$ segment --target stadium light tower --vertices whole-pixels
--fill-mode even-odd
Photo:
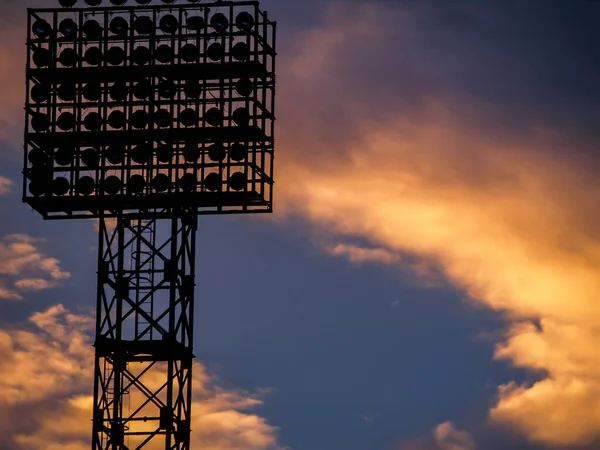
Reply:
[[[97,300],[92,450],[166,449],[189,450],[191,427],[194,293],[195,281],[195,243],[198,214],[272,213],[273,177],[276,26],[256,1],[218,1],[214,3],[138,0],[131,7],[126,0],[87,0],[79,7],[76,0],[59,0],[60,8],[28,9],[27,81],[23,200],[46,219],[98,219],[99,225]]]

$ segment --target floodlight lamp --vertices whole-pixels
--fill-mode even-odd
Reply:
[[[95,187],[95,182],[93,178],[89,176],[84,176],[77,180],[75,186],[76,192],[80,195],[87,196],[91,195],[94,191]]]
[[[102,89],[100,83],[96,82],[90,82],[85,85],[82,91],[83,95],[87,100],[94,101],[100,101],[102,94]]]
[[[63,7],[67,8],[68,7],[72,7],[76,4],[77,0],[59,0],[59,4]]]
[[[145,128],[148,124],[149,120],[147,111],[142,110],[138,110],[132,113],[130,120],[131,126],[136,129],[141,129]]]
[[[84,61],[88,64],[92,66],[97,66],[101,64],[103,57],[102,51],[97,47],[89,47],[86,51],[84,55]]]
[[[202,89],[198,80],[187,80],[185,85],[184,88],[184,92],[187,98],[193,98],[197,99],[200,95]]]
[[[165,109],[160,109],[154,113],[154,121],[156,125],[160,128],[165,128],[173,125],[173,118],[172,114],[169,110]]]
[[[48,85],[42,84],[37,84],[39,85],[34,85],[31,91],[31,99],[37,103],[41,103],[47,101],[50,96],[50,89]]]
[[[238,14],[236,18],[236,27],[242,31],[247,32],[251,30],[255,22],[253,16],[249,13],[244,11]]]
[[[99,6],[102,2],[102,0],[85,0],[85,2],[88,6],[95,7]]]
[[[232,117],[233,121],[239,126],[248,126],[250,119],[250,115],[246,107],[242,107],[237,109],[233,112]]]
[[[174,154],[174,150],[172,146],[173,145],[166,144],[162,144],[158,146],[156,154],[157,156],[157,160],[162,163],[169,163],[172,161]]]
[[[144,142],[138,145],[132,149],[131,154],[131,159],[135,162],[142,165],[149,163],[152,157],[152,149],[149,144]]]
[[[58,177],[52,181],[52,193],[57,196],[63,196],[67,194],[69,192],[70,188],[70,184],[68,180],[66,178],[62,177]]]
[[[92,39],[99,39],[102,33],[102,28],[99,23],[95,20],[89,20],[84,23],[82,28],[83,32],[87,38]]]
[[[160,173],[152,180],[152,187],[153,187],[155,191],[160,193],[165,192],[169,190],[171,186],[171,182],[169,177],[166,174]]]
[[[150,82],[146,78],[134,85],[132,90],[135,97],[141,100],[148,98],[152,93],[152,86]]]
[[[47,114],[37,113],[32,116],[31,121],[31,125],[35,132],[41,132],[45,131],[49,128],[50,124],[49,118]]]
[[[221,33],[225,32],[228,28],[229,26],[229,22],[227,18],[224,14],[220,13],[216,13],[218,14],[213,15],[210,22],[211,25],[216,32]]]
[[[238,161],[243,161],[247,156],[248,151],[245,145],[238,143],[233,143],[229,148],[229,158],[233,161],[240,162]]]
[[[52,55],[49,49],[40,48],[35,50],[33,54],[33,60],[34,64],[38,67],[48,67],[52,62]]]
[[[203,17],[201,16],[189,16],[187,19],[186,25],[189,30],[195,31],[199,31],[205,27],[205,21]]]
[[[219,109],[215,107],[210,109],[205,113],[204,120],[210,125],[215,127],[220,126],[222,125],[223,119],[223,115],[220,109]]]
[[[35,179],[30,182],[29,187],[29,192],[35,197],[39,197],[45,194],[47,189],[47,186],[45,182],[41,180],[40,180]]]
[[[197,162],[200,157],[201,153],[200,149],[197,142],[188,141],[185,145],[182,153],[184,158],[186,162],[194,163]]]
[[[233,46],[232,50],[232,54],[233,58],[239,61],[246,61],[250,56],[250,47],[244,42],[238,42]]]
[[[122,187],[122,181],[116,176],[108,176],[102,184],[103,189],[106,194],[112,195],[116,195],[121,191]]]
[[[108,148],[105,154],[106,158],[110,164],[116,165],[123,164],[125,156],[125,147],[120,144],[114,144]]]
[[[134,63],[138,65],[144,65],[150,62],[151,58],[151,53],[149,48],[142,46],[137,46],[133,51],[131,56]]]
[[[194,62],[198,60],[199,56],[199,51],[197,46],[193,44],[185,44],[180,50],[179,55],[182,60],[186,62]]]
[[[74,49],[70,48],[66,48],[59,54],[59,61],[63,66],[68,67],[72,67],[76,65],[78,61],[79,57],[77,53]]]
[[[116,110],[111,112],[108,118],[108,125],[115,129],[121,129],[125,127],[126,123],[126,119],[125,115],[122,111],[118,110]]]
[[[111,98],[116,101],[124,101],[127,97],[128,91],[127,86],[125,82],[115,82],[109,89],[109,93]]]
[[[251,96],[254,91],[254,86],[250,79],[246,78],[241,78],[236,84],[236,88],[235,86],[236,91],[239,95],[243,97],[247,97]]]
[[[70,112],[66,112],[61,114],[58,118],[56,123],[58,128],[62,130],[63,131],[67,131],[73,129],[75,125],[75,116]]]
[[[151,34],[154,30],[154,23],[150,17],[146,16],[141,16],[135,19],[134,28],[138,34],[146,35]]]
[[[210,60],[215,61],[219,61],[223,59],[225,55],[224,47],[219,43],[212,43],[208,48],[206,52],[206,55]]]
[[[179,114],[178,119],[181,124],[186,127],[190,127],[198,124],[199,119],[197,110],[191,108],[187,108]]]
[[[158,92],[160,97],[165,98],[172,99],[176,96],[177,90],[176,86],[171,80],[160,81],[158,88]]]
[[[143,176],[135,174],[131,176],[128,181],[127,186],[129,193],[134,194],[140,194],[143,192],[146,185],[146,182]]]
[[[108,49],[106,53],[106,61],[110,64],[114,66],[119,65],[123,63],[126,57],[125,51],[122,47],[115,46]]]
[[[87,130],[92,131],[98,131],[102,126],[103,121],[102,118],[99,113],[91,112],[84,119],[84,125]]]
[[[214,172],[209,174],[205,177],[203,184],[206,189],[210,191],[220,191],[222,188],[222,178],[220,174]]]
[[[97,150],[93,148],[86,148],[81,154],[81,160],[83,164],[87,167],[91,169],[95,169],[99,167],[100,163],[100,158],[99,154]]]
[[[34,148],[29,152],[27,156],[29,161],[32,166],[42,166],[46,165],[48,161],[48,157],[44,151],[38,148]]]
[[[197,186],[198,184],[198,180],[196,176],[192,173],[185,173],[178,181],[178,185],[183,191],[190,192],[196,191]]]
[[[231,190],[238,191],[244,190],[247,184],[247,179],[246,175],[242,172],[237,172],[233,174],[229,177],[228,184]]]
[[[155,56],[156,60],[164,64],[168,63],[172,63],[174,58],[174,52],[172,47],[166,44],[162,44],[155,49]]]
[[[159,22],[159,27],[164,33],[171,34],[175,33],[179,27],[179,23],[176,17],[171,14],[169,14],[162,17]]]
[[[38,38],[43,39],[48,38],[53,30],[47,21],[42,19],[37,19],[34,23],[32,27],[32,31]]]
[[[71,19],[67,18],[67,19],[62,20],[59,25],[59,30],[64,37],[69,38],[74,38],[77,32],[78,28],[76,23]]]
[[[59,86],[57,93],[58,93],[58,97],[62,100],[66,102],[70,102],[75,100],[76,94],[76,88],[74,83],[66,82]]]
[[[111,20],[109,28],[112,33],[118,36],[122,36],[126,35],[129,26],[127,20],[120,16],[116,16]]]
[[[226,155],[226,152],[224,147],[222,143],[217,143],[208,148],[208,155],[211,160],[217,162],[221,162],[225,159]]]
[[[54,158],[56,163],[61,166],[67,166],[73,163],[74,157],[75,152],[73,147],[68,146],[64,146],[58,148],[55,153]]]

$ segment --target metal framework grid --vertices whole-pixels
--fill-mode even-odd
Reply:
[[[27,87],[23,199],[46,218],[117,217],[123,210],[168,216],[171,210],[193,207],[200,214],[262,212],[272,212],[275,72],[275,25],[254,1],[193,5],[163,5],[101,8],[28,10],[28,30]],[[251,16],[252,27],[248,31],[236,25],[241,11]],[[51,30],[48,36],[36,34],[32,29],[44,20]],[[174,29],[161,26],[166,16],[173,16],[180,25]],[[64,19],[71,19],[71,33],[66,35],[59,30]],[[114,23],[115,18],[122,18],[127,26],[124,30]],[[226,29],[219,31],[223,22],[214,21],[215,16],[226,21]],[[99,27],[89,26],[93,20]]]
[[[92,450],[166,449],[189,450],[191,429],[193,316],[195,277],[195,244],[198,214],[272,213],[276,26],[259,7],[259,1],[235,1],[196,5],[162,5],[106,8],[40,9],[28,10],[28,54],[23,199],[46,219],[93,218],[99,221],[97,300]]]

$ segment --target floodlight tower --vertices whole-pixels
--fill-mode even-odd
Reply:
[[[77,8],[77,0],[59,0],[60,8],[28,9],[27,80],[23,200],[46,219],[96,219],[99,224],[92,450],[151,449],[186,449],[190,448],[196,229],[199,214],[272,213],[273,178],[275,71],[275,24],[259,6],[259,1],[218,1],[214,3],[138,0],[130,7],[125,0],[89,1]]]

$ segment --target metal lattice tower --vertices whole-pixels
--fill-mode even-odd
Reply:
[[[92,450],[149,449],[190,449],[191,420],[196,228],[199,214],[272,213],[274,130],[275,60],[275,25],[254,1],[235,1],[206,4],[153,4],[138,0],[136,6],[125,6],[126,0],[110,0],[122,6],[103,7],[100,0],[86,0],[88,7],[74,8],[77,0],[60,0],[62,8],[32,9],[28,10],[28,55],[23,200],[47,219],[93,218],[99,221],[97,300]]]

